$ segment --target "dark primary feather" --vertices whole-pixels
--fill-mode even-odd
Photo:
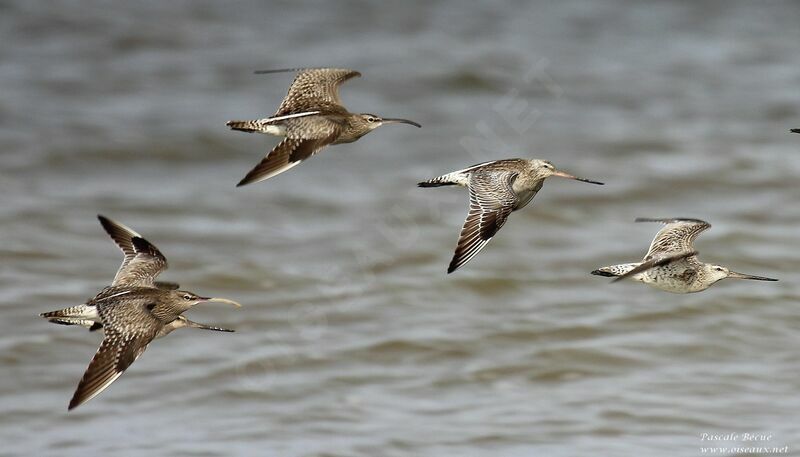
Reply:
[[[167,268],[167,261],[163,254],[153,245],[127,226],[98,214],[101,224],[125,255],[123,261],[113,281],[111,286],[128,287],[154,287],[154,281],[157,275]]]
[[[132,237],[142,237],[139,234],[130,228],[118,222],[112,220],[101,215],[97,215],[98,219],[103,227],[112,239],[123,252],[126,261],[134,257],[136,253],[132,241]],[[126,264],[123,261],[123,266]]]

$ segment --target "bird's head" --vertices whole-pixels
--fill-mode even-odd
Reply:
[[[728,268],[720,265],[706,264],[705,267],[706,273],[705,278],[705,282],[712,284],[723,279],[729,277],[730,271]]]
[[[239,303],[229,299],[216,297],[203,297],[188,291],[176,290],[170,291],[172,297],[172,301],[181,312],[185,311],[202,302],[215,302],[229,304],[238,307],[242,307]]]
[[[541,179],[547,178],[553,176],[561,177],[580,181],[599,185],[603,185],[604,183],[583,178],[578,177],[559,170],[549,161],[536,159],[530,161],[536,171]]]

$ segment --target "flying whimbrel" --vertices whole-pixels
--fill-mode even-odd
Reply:
[[[693,243],[700,233],[711,227],[710,223],[697,219],[681,218],[661,219],[637,218],[635,222],[658,222],[666,224],[655,236],[646,255],[641,262],[622,264],[603,267],[591,272],[595,275],[617,278],[613,282],[628,278],[643,282],[661,290],[674,293],[690,293],[703,291],[715,283],[726,278],[758,280],[763,281],[777,281],[777,279],[734,272],[723,266],[700,262],[697,257],[698,252],[694,250]]]
[[[190,292],[179,290],[177,284],[154,281],[156,277],[167,268],[167,260],[158,249],[130,228],[102,216],[98,216],[103,227],[124,253],[124,259],[111,285],[84,304],[41,314],[51,322],[66,325],[79,325],[93,330],[102,329],[105,337],[80,382],[69,405],[70,410],[95,397],[112,383],[142,354],[152,340],[165,336],[178,328],[187,327],[228,332],[232,330],[196,323],[182,316],[183,312],[202,302],[218,302],[241,306],[236,302],[225,298],[203,297]]]
[[[552,163],[542,160],[512,159],[485,162],[440,176],[418,184],[421,187],[435,187],[453,185],[466,186],[469,190],[470,202],[469,211],[460,234],[455,253],[448,267],[448,274],[453,272],[471,260],[492,238],[504,224],[510,213],[526,206],[542,187],[545,179],[551,176],[557,176],[602,185],[603,183],[577,177],[555,169]]]
[[[256,120],[230,121],[225,124],[232,129],[246,132],[268,134],[285,138],[236,185],[241,186],[270,178],[292,168],[319,151],[327,145],[353,142],[382,125],[392,123],[403,123],[421,127],[418,123],[406,119],[394,118],[384,118],[368,113],[351,113],[343,106],[338,93],[339,85],[352,78],[360,76],[359,72],[347,69],[323,68],[307,68],[257,71],[257,74],[285,72],[298,72],[278,110],[272,117]]]

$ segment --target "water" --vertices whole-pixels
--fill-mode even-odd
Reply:
[[[798,282],[800,137],[787,131],[800,125],[800,7],[796,3],[568,2],[465,5],[461,2],[315,3],[139,2],[132,4],[0,2],[0,234],[0,355],[0,455],[115,455],[422,456],[564,456],[701,455],[701,433],[772,433],[770,444],[800,456],[800,323]],[[199,293],[232,297],[246,307],[200,306],[188,314],[195,320],[236,328],[234,335],[183,330],[155,343],[107,392],[69,414],[65,408],[101,336],[47,323],[36,314],[84,301],[109,282],[122,258],[94,217],[99,212],[134,227],[167,254],[171,267],[162,277]],[[292,75],[252,75],[252,69],[331,65],[359,69],[364,76],[346,84],[341,95],[350,109],[416,120],[425,127],[388,126],[350,145],[335,146],[279,177],[237,190],[234,185],[276,142],[268,137],[230,132],[225,120],[270,115],[284,94]],[[415,182],[483,160],[518,156],[547,158],[568,172],[607,182],[605,188],[552,178],[530,207],[515,214],[488,248],[455,275],[444,275],[467,207],[462,189],[417,189]],[[632,222],[636,216],[707,218],[714,226],[697,244],[702,257],[741,271],[781,278],[777,284],[727,280],[700,295],[674,296],[633,283],[613,284],[587,273],[598,266],[640,258],[657,226]],[[741,439],[713,444],[747,446]]]

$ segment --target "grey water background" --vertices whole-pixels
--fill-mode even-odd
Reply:
[[[787,132],[800,124],[800,4],[793,2],[386,2],[0,2],[0,435],[0,455],[371,456],[701,456],[701,445],[749,446],[740,440],[703,443],[701,433],[768,433],[769,443],[800,456],[800,205],[800,137]],[[166,253],[171,267],[162,277],[197,293],[235,298],[243,309],[204,304],[187,313],[192,319],[235,328],[233,335],[185,329],[157,342],[107,391],[70,414],[65,408],[102,335],[46,323],[37,313],[83,302],[110,281],[122,257],[95,219],[98,212],[132,226]],[[228,131],[225,121],[269,116],[284,95],[293,75],[252,75],[254,69],[334,65],[361,70],[363,77],[346,83],[341,92],[348,109],[416,120],[425,127],[387,126],[352,144],[335,146],[275,179],[238,189],[234,185],[278,140]],[[608,183],[603,187],[552,178],[526,210],[515,213],[493,242],[460,272],[444,275],[468,204],[464,189],[418,189],[415,182],[480,161],[518,156],[550,159],[564,170]],[[725,280],[702,294],[675,296],[632,283],[614,284],[588,274],[594,267],[640,259],[658,226],[632,223],[636,216],[704,218],[714,225],[697,243],[702,258],[750,273],[779,277],[778,283]]]

